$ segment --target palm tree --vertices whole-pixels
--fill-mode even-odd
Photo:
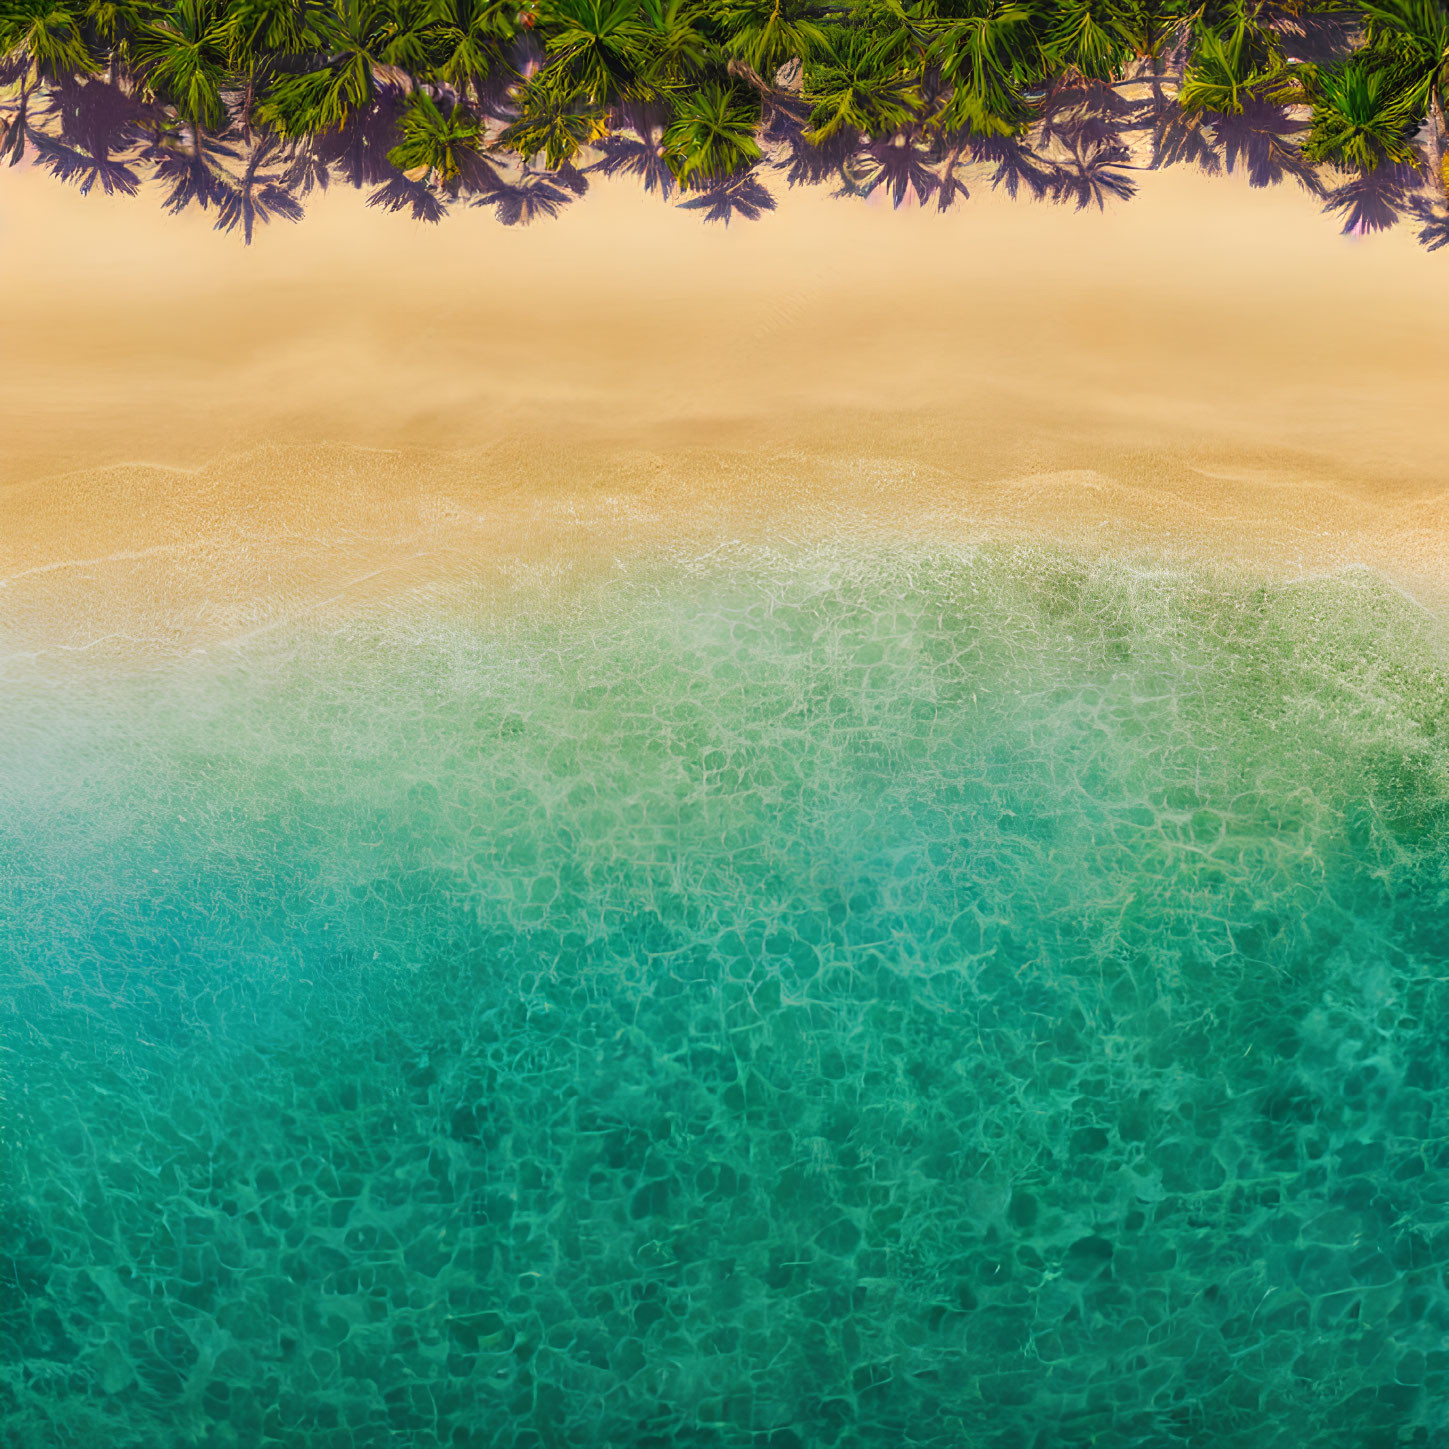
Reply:
[[[134,167],[135,155],[129,156],[141,134],[142,108],[135,98],[98,78],[81,81],[69,80],[56,86],[47,97],[47,114],[59,122],[59,136],[37,128],[29,134],[42,163],[61,180],[75,183],[84,195],[97,185],[107,194],[135,195],[141,179]]]
[[[294,222],[301,218],[304,210],[287,185],[284,173],[276,169],[275,163],[279,158],[279,143],[275,137],[264,136],[251,149],[241,174],[231,184],[223,183],[218,202],[218,214],[215,229],[229,231],[240,226],[246,244],[251,245],[255,224],[268,222],[277,217]]]
[[[1446,115],[1449,105],[1449,9],[1440,0],[1367,0],[1363,7],[1370,45],[1385,51],[1400,67],[1399,74],[1407,92],[1423,102],[1409,108],[1422,117],[1427,110],[1436,125],[1440,180],[1449,194],[1449,119]]]
[[[651,33],[637,0],[556,0],[550,14],[548,74],[560,95],[572,100],[581,100],[597,107],[621,100],[644,98],[649,89],[646,77],[649,68]]]
[[[604,107],[591,104],[561,77],[546,71],[521,87],[517,117],[501,132],[500,143],[510,148],[526,161],[542,153],[550,170],[572,161],[584,146],[603,137],[607,132]]]
[[[145,26],[135,50],[146,93],[172,105],[179,120],[187,127],[193,151],[200,149],[200,132],[220,128],[227,115],[221,92],[227,78],[227,52],[221,12],[210,0],[174,0],[170,7]]]
[[[663,100],[693,86],[711,70],[717,68],[718,54],[699,26],[704,11],[700,0],[638,0],[650,32],[647,44],[650,57],[644,73],[646,99]]]
[[[791,61],[806,60],[827,46],[826,29],[799,4],[786,4],[784,0],[727,0],[718,17],[724,51],[767,82],[772,82],[782,68]]]
[[[1296,68],[1285,61],[1281,53],[1249,25],[1234,25],[1225,32],[1207,28],[1198,37],[1178,94],[1178,103],[1183,111],[1190,113],[1206,110],[1230,114],[1239,114],[1249,101],[1264,101],[1275,105],[1302,99],[1303,92]]]
[[[1314,162],[1328,162],[1368,172],[1383,163],[1411,164],[1415,157],[1410,141],[1416,125],[1417,91],[1406,83],[1400,70],[1374,53],[1361,51],[1322,73],[1314,105],[1312,124],[1303,148],[1305,157]]]
[[[518,34],[517,8],[507,0],[440,0],[437,25],[434,34],[435,57],[432,68],[434,74],[466,97],[471,91],[476,104],[481,107],[485,104],[484,82],[506,65],[503,48]]]
[[[1131,30],[1119,13],[1114,0],[1063,0],[1047,32],[1043,47],[1044,53],[1054,67],[1068,70],[1088,80],[1107,82],[1118,76],[1135,53]]]
[[[0,131],[0,156],[7,156],[11,166],[22,160],[29,131],[28,99],[36,87],[95,70],[96,66],[82,32],[82,12],[67,0],[9,0],[0,11],[0,58],[18,79],[19,93],[11,114]]]
[[[310,21],[307,0],[229,0],[219,30],[231,69],[245,76],[246,83],[239,119],[246,130],[250,128],[255,97],[271,75],[317,46],[319,38]]]
[[[429,46],[435,39],[437,24],[432,0],[336,0],[318,10],[315,28],[319,43],[312,64],[300,73],[281,76],[273,82],[257,111],[257,117],[286,139],[337,129],[376,98],[380,78],[413,86],[429,65]]]
[[[84,10],[69,0],[7,0],[0,12],[0,57],[22,62],[22,86],[58,81],[70,76],[93,73],[98,67],[83,34]]]
[[[757,168],[770,164],[791,184],[837,182],[843,191],[931,199],[943,210],[967,193],[957,170],[969,161],[1007,191],[1097,207],[1134,191],[1126,145],[1135,132],[1152,135],[1155,166],[1191,160],[1207,170],[1244,168],[1255,186],[1290,178],[1320,194],[1330,165],[1357,173],[1327,196],[1360,229],[1413,212],[1433,246],[1449,224],[1415,192],[1415,133],[1427,118],[1433,129],[1432,153],[1449,194],[1449,12],[1443,0],[0,0],[0,153],[14,164],[32,144],[48,170],[87,189],[135,190],[147,161],[165,187],[167,206],[208,205],[249,240],[258,221],[301,214],[296,197],[336,176],[372,191],[368,203],[437,221],[461,193],[513,223],[556,212],[586,186],[585,170],[638,176],[648,190],[688,192],[687,206],[714,220],[760,216],[773,205]],[[1303,147],[1285,107],[1308,99],[1314,108]],[[503,148],[522,158],[521,175],[506,181],[492,159]],[[1151,101],[1128,101],[1118,87],[1149,79]],[[251,145],[254,119],[266,139]]]
[[[979,0],[971,5],[972,14],[949,23],[933,42],[930,54],[952,96],[939,114],[939,124],[948,129],[964,127],[979,135],[1011,136],[1019,131],[1030,116],[1023,91],[1042,74],[1038,38],[1039,14],[1035,0]]]
[[[112,84],[119,83],[122,71],[128,70],[133,59],[132,43],[142,32],[153,8],[144,0],[88,0],[85,9],[85,17],[91,31],[104,43],[107,77]]]
[[[893,133],[910,125],[918,114],[920,99],[920,66],[909,64],[896,35],[876,36],[864,28],[833,28],[826,43],[804,61],[803,92],[811,107],[811,126],[805,138],[817,145],[843,134],[876,136]]]
[[[682,98],[676,106],[673,123],[663,132],[664,157],[684,189],[703,189],[723,182],[758,161],[763,153],[754,135],[760,120],[759,101],[739,86],[710,82]]]
[[[402,172],[423,171],[424,179],[446,189],[458,181],[467,165],[477,158],[482,129],[480,122],[461,105],[453,105],[446,114],[429,94],[420,90],[413,93],[402,123],[402,141],[388,152],[388,160]]]

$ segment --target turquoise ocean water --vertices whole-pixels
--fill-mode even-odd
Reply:
[[[17,1449],[521,1449],[525,1446],[967,1446],[971,1449],[1369,1449],[1444,1444],[1448,1381],[1449,669],[1440,625],[1368,573],[1290,584],[1004,549],[968,555],[895,550],[655,569],[549,613],[488,620],[459,608],[263,638],[146,670],[13,668],[0,699],[0,1441]]]

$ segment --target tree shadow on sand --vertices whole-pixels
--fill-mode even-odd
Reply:
[[[756,165],[682,188],[665,151],[666,115],[640,102],[618,105],[602,138],[588,141],[575,159],[549,169],[506,150],[499,141],[515,114],[513,94],[496,79],[479,80],[464,93],[482,128],[478,147],[462,151],[447,179],[423,168],[403,172],[389,157],[401,140],[410,95],[400,84],[378,83],[372,101],[335,129],[290,142],[251,124],[248,96],[229,95],[225,125],[209,131],[181,124],[170,110],[101,75],[27,87],[22,71],[0,63],[0,162],[32,161],[83,193],[132,196],[154,191],[168,212],[206,211],[216,227],[251,242],[260,226],[302,218],[307,197],[336,183],[365,193],[368,206],[436,225],[458,206],[490,208],[500,224],[514,226],[555,218],[587,193],[591,177],[634,179],[646,194],[718,223],[755,222],[776,208],[773,185],[825,187],[835,196],[950,211],[968,202],[973,190],[995,190],[1015,199],[1099,209],[1132,201],[1143,171],[1187,167],[1209,175],[1241,174],[1256,188],[1290,183],[1318,199],[1348,234],[1366,234],[1409,223],[1427,249],[1449,247],[1449,205],[1437,180],[1445,142],[1428,125],[1416,141],[1416,161],[1342,174],[1305,159],[1303,112],[1249,98],[1237,114],[1183,111],[1170,74],[1144,74],[1118,83],[1066,78],[1031,97],[1035,120],[1018,136],[986,136],[917,124],[875,140],[849,130],[812,140],[808,105],[787,87],[763,92]],[[1342,21],[1330,16],[1284,17],[1285,40],[1305,59],[1342,50]],[[435,86],[445,110],[462,104],[465,95]]]

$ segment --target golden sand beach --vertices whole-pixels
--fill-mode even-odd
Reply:
[[[1366,564],[1428,601],[1449,591],[1449,467],[1444,463],[1444,338],[1449,329],[1446,263],[1402,233],[1344,238],[1305,194],[1176,172],[1145,175],[1139,199],[1098,214],[1008,201],[985,188],[949,216],[796,191],[760,223],[712,227],[623,183],[603,183],[556,221],[511,230],[470,212],[434,228],[367,210],[359,194],[333,191],[298,226],[273,225],[247,250],[196,213],[171,218],[150,198],[86,198],[28,167],[0,175],[0,413],[0,575],[9,650],[89,649],[105,641],[192,648],[314,614],[458,580],[565,579],[592,560],[612,567],[647,550],[887,533],[967,540],[1027,534],[1082,547],[1204,556],[1294,572]]]

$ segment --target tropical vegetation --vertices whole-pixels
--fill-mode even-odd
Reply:
[[[31,159],[84,190],[133,193],[150,179],[173,210],[196,205],[249,238],[260,221],[301,216],[303,197],[337,179],[368,190],[371,204],[435,221],[456,205],[490,205],[509,224],[555,213],[587,190],[591,175],[624,175],[715,219],[756,216],[773,206],[770,179],[952,207],[977,183],[1084,207],[1132,196],[1139,169],[1181,164],[1246,172],[1255,185],[1291,178],[1360,230],[1414,217],[1428,246],[1449,243],[1446,99],[1449,95],[1449,0],[731,0],[0,0],[0,158]]]

